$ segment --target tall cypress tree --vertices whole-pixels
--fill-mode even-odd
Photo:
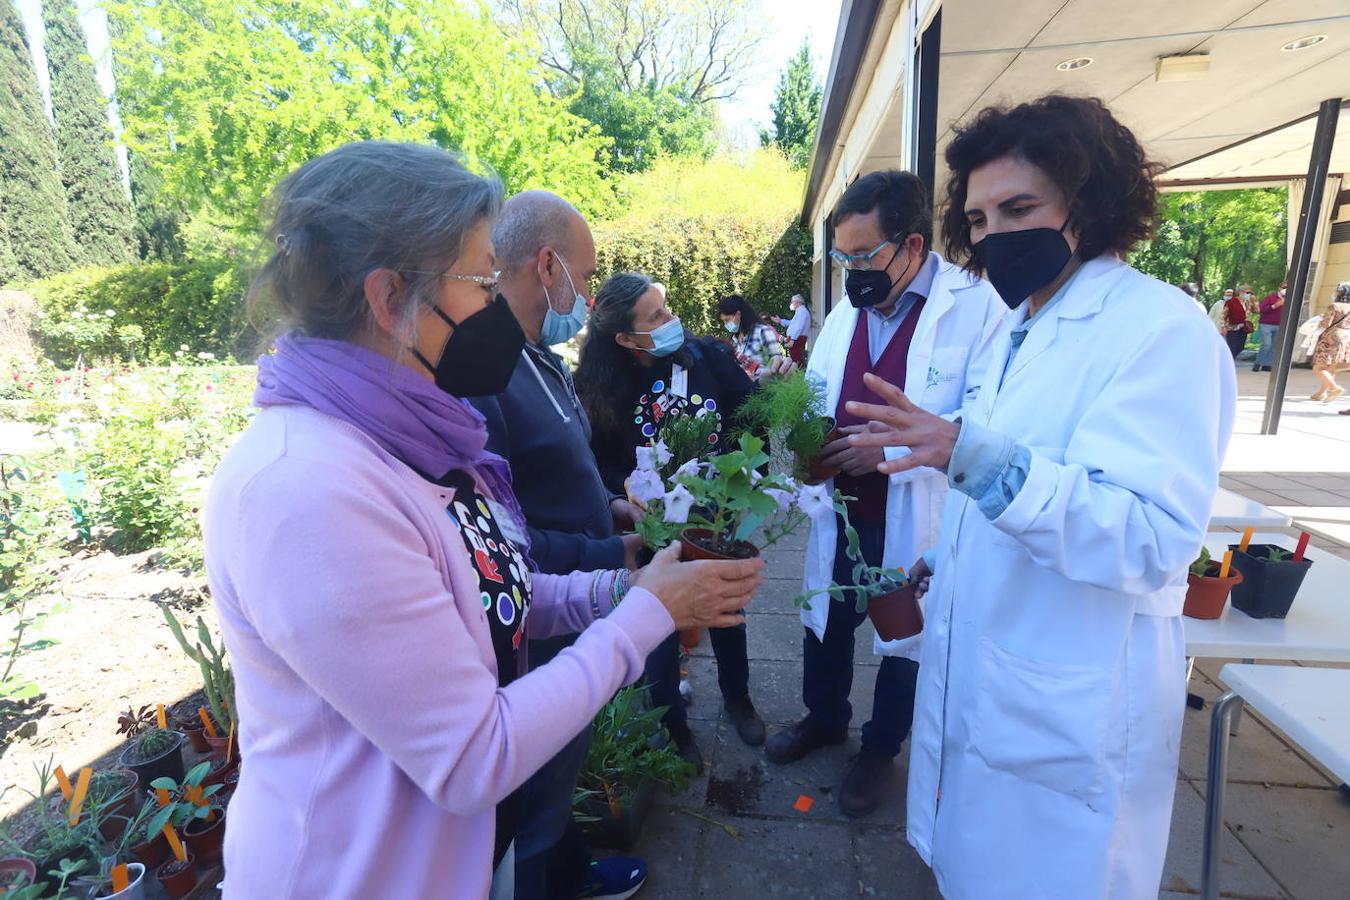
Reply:
[[[43,0],[42,6],[47,60],[61,174],[67,198],[77,263],[108,264],[130,260],[134,249],[133,218],[130,202],[120,178],[107,115],[107,103],[97,83],[93,64],[88,54],[84,33],[71,0]]]
[[[0,217],[8,223],[10,245],[22,275],[41,276],[67,269],[72,261],[72,245],[66,199],[59,174],[54,140],[38,94],[35,69],[20,15],[11,0],[0,0]]]
[[[805,40],[780,77],[771,107],[774,115],[773,130],[761,132],[761,142],[763,146],[775,145],[784,152],[795,166],[804,167],[809,161],[815,136],[822,95],[822,88],[815,75],[811,60],[809,42]]]

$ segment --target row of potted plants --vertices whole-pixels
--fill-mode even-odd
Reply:
[[[1200,555],[1190,567],[1187,592],[1183,612],[1193,618],[1218,619],[1231,595],[1233,607],[1254,618],[1286,618],[1313,560],[1304,558],[1309,536],[1304,533],[1293,551],[1275,544],[1250,544],[1250,532],[1238,544],[1230,545],[1226,564],[1212,558],[1207,548],[1202,548]]]

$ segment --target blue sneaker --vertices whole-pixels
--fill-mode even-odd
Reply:
[[[588,881],[575,897],[590,900],[626,900],[634,895],[644,885],[648,872],[645,861],[637,857],[616,856],[591,861]]]

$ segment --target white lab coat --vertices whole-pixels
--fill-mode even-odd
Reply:
[[[952,491],[947,502],[928,604],[909,763],[908,839],[933,869],[944,895],[951,898],[1156,898],[1167,844],[1185,697],[1184,637],[1180,618],[1188,565],[1199,552],[1234,418],[1236,387],[1231,356],[1206,317],[1180,292],[1110,257],[1086,262],[1063,296],[1031,330],[1000,384],[996,376],[1009,354],[1008,330],[1025,319],[1025,304],[1005,320],[981,394],[963,414],[1032,450],[1028,479],[1007,509],[991,523],[964,494]]]
[[[978,375],[1007,309],[991,286],[938,257],[939,266],[915,330],[906,361],[906,396],[932,413],[947,414],[956,411],[967,397],[973,398],[978,387]],[[941,472],[926,466],[890,477],[887,496],[887,521],[882,565],[907,568],[936,541],[947,483]],[[808,377],[824,386],[828,410],[832,413],[838,406],[848,351],[860,311],[845,301],[831,310],[818,336],[808,364]],[[838,531],[834,515],[812,522],[805,563],[804,590],[823,590],[832,582]],[[801,614],[803,623],[823,640],[831,600],[827,594],[816,594]],[[918,658],[918,636],[886,645],[888,654]],[[905,454],[908,450],[887,449],[889,459]]]

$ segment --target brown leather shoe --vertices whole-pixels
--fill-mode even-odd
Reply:
[[[854,818],[866,816],[875,810],[896,783],[897,770],[894,759],[874,753],[864,748],[851,760],[849,768],[845,775],[839,798],[841,811],[847,816]]]
[[[796,762],[823,746],[842,744],[847,740],[847,730],[843,729],[836,733],[824,733],[819,731],[810,724],[809,719],[804,719],[773,734],[766,742],[765,747],[766,756],[770,762],[781,765]]]

